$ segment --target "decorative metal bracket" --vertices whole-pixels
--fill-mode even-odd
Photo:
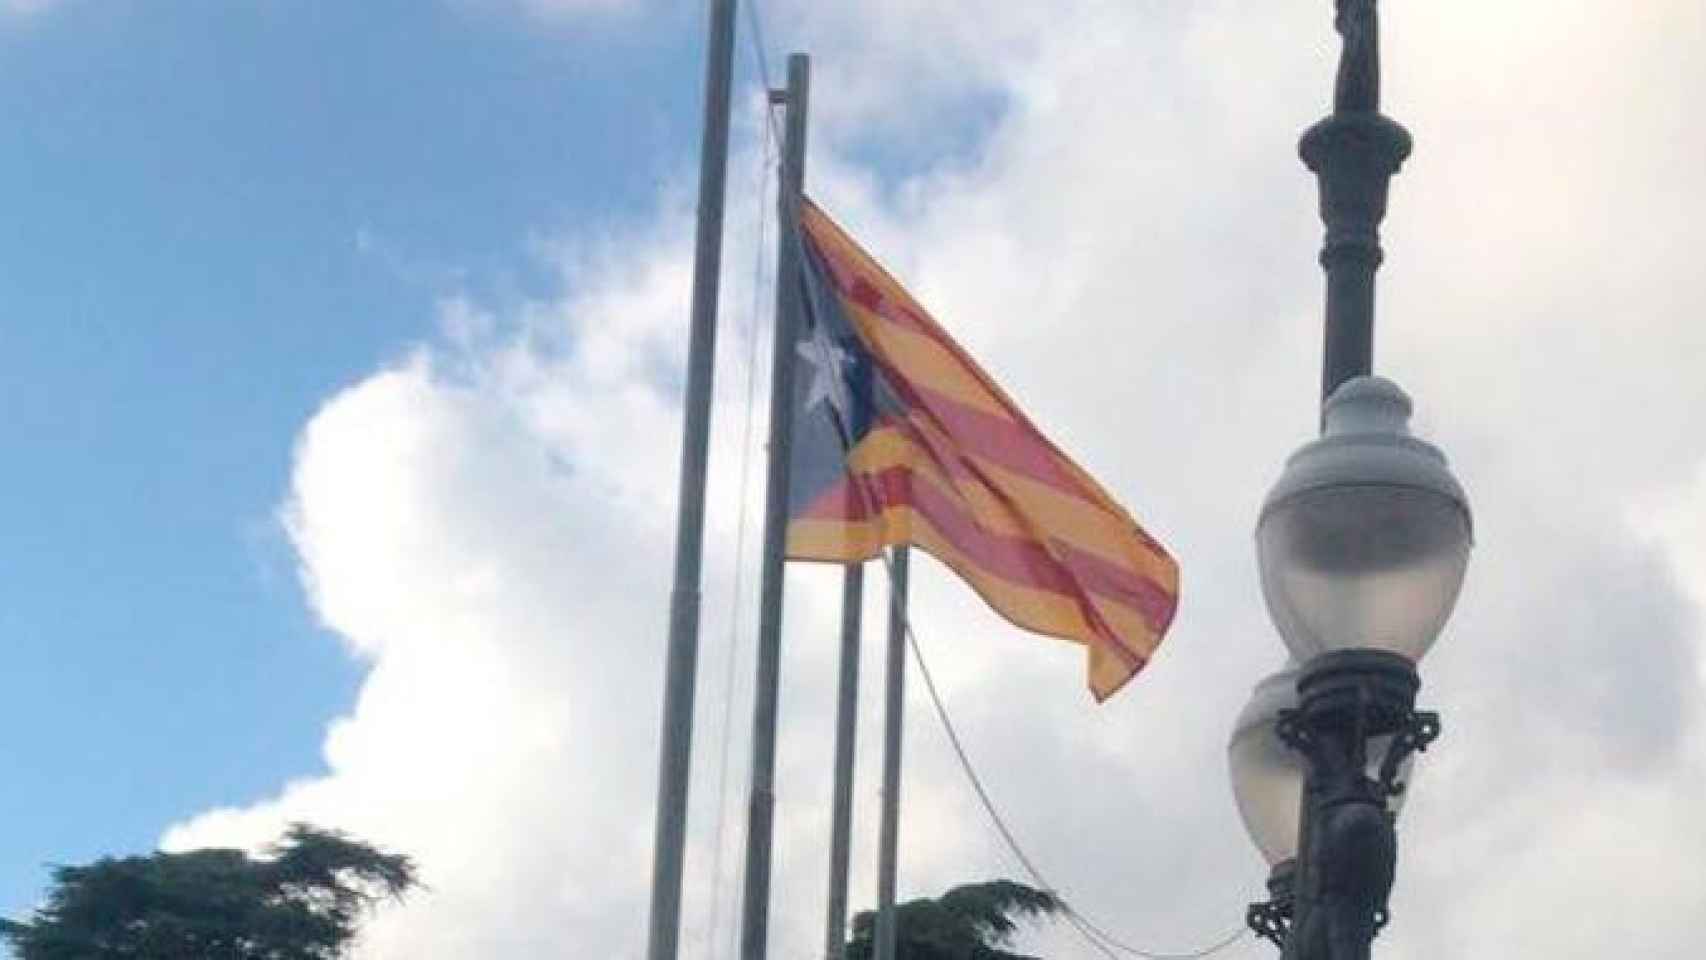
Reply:
[[[1295,750],[1307,754],[1315,741],[1312,733],[1309,728],[1303,721],[1302,712],[1294,707],[1279,711],[1276,724],[1276,734],[1283,743]]]
[[[1277,715],[1276,734],[1282,743],[1303,755],[1312,767],[1322,770],[1330,761],[1325,746],[1302,709],[1284,709]]]
[[[1325,653],[1307,664],[1299,681],[1299,707],[1279,713],[1275,731],[1280,740],[1304,757],[1309,771],[1304,799],[1306,821],[1295,897],[1250,906],[1245,920],[1254,933],[1281,947],[1283,957],[1299,960],[1333,960],[1366,955],[1367,946],[1389,922],[1388,896],[1394,876],[1397,837],[1388,801],[1405,790],[1398,773],[1410,756],[1425,749],[1440,735],[1439,714],[1413,709],[1419,682],[1412,663],[1393,653],[1363,649]]]
[[[1412,711],[1405,719],[1403,727],[1395,734],[1379,769],[1379,785],[1384,798],[1396,797],[1405,791],[1407,784],[1396,781],[1398,770],[1411,754],[1425,752],[1428,746],[1439,736],[1441,729],[1439,714],[1433,711]]]
[[[1288,860],[1274,866],[1267,883],[1270,897],[1268,901],[1250,904],[1247,911],[1246,923],[1250,930],[1283,951],[1293,923],[1295,903],[1296,860]]]
[[[1252,903],[1248,908],[1246,918],[1247,927],[1253,932],[1283,951],[1289,931],[1291,920],[1290,911],[1272,902]]]

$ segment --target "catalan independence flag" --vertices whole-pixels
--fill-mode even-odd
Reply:
[[[1036,429],[997,385],[895,281],[818,207],[806,200],[800,207],[806,313],[799,326],[787,549],[789,559],[849,563],[871,559],[886,545],[915,544],[954,570],[997,611],[1022,628],[1087,646],[1089,687],[1099,701],[1111,696],[1145,665],[1173,619],[1178,593],[1177,563],[1102,488]]]

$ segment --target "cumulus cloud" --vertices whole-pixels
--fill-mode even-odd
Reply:
[[[331,775],[288,786],[276,801],[250,810],[216,812],[170,834],[169,845],[221,834],[252,843],[289,817],[337,823],[420,857],[432,888],[421,907],[439,919],[423,926],[406,911],[378,923],[368,948],[379,956],[532,955],[563,930],[617,944],[629,935],[631,902],[643,890],[650,821],[633,815],[649,782],[650,682],[659,672],[652,637],[664,629],[657,597],[668,591],[656,559],[669,549],[667,437],[674,432],[675,397],[650,371],[680,359],[672,335],[686,262],[678,245],[633,235],[648,253],[559,304],[527,307],[540,315],[497,321],[465,301],[443,304],[446,345],[420,352],[329,400],[301,437],[284,523],[301,556],[303,575],[314,610],[373,666],[356,706],[328,732],[325,753]],[[678,211],[658,224],[658,236],[682,226]],[[514,919],[550,917],[550,928]]]
[[[1078,651],[1014,633],[932,563],[919,573],[914,619],[971,749],[1015,829],[1068,896],[1139,944],[1181,949],[1232,927],[1264,878],[1228,799],[1221,745],[1250,685],[1284,659],[1260,608],[1249,529],[1265,485],[1313,426],[1320,302],[1313,187],[1291,154],[1297,133],[1323,111],[1333,66],[1329,17],[1319,2],[1122,4],[1080,0],[1052,5],[772,3],[772,36],[815,38],[813,192],[887,260],[1050,431],[1183,557],[1185,601],[1172,637],[1147,673],[1105,708],[1088,704]],[[1691,808],[1706,786],[1699,712],[1706,515],[1704,286],[1689,242],[1706,204],[1702,133],[1690,122],[1706,13],[1694,0],[1661,0],[1611,11],[1595,3],[1451,1],[1386,10],[1389,111],[1417,133],[1418,152],[1394,186],[1376,363],[1416,394],[1422,428],[1451,454],[1477,508],[1478,549],[1460,611],[1425,669],[1425,699],[1445,711],[1447,736],[1427,757],[1403,824],[1404,860],[1384,949],[1395,958],[1471,952],[1550,960],[1630,952],[1685,957],[1706,896],[1695,861],[1704,839]],[[640,954],[643,935],[691,226],[679,189],[640,223],[573,230],[541,251],[562,269],[562,295],[539,303],[446,302],[443,338],[328,401],[301,436],[286,521],[314,610],[372,666],[357,703],[327,734],[328,770],[253,808],[211,812],[169,832],[170,845],[261,841],[288,817],[335,823],[421,856],[433,891],[376,922],[369,958]],[[686,938],[689,956],[727,956],[736,837],[715,830],[727,640],[750,634],[750,613],[733,607],[737,536],[743,451],[743,369],[754,202],[737,178],[720,374]],[[807,568],[790,575],[773,956],[810,956],[821,941],[835,577]],[[1016,872],[986,827],[913,683],[910,689],[902,889],[922,894],[961,879]],[[854,893],[873,889],[876,696],[865,698]],[[1088,955],[1064,931],[1029,941],[1048,956]],[[885,169],[864,161],[890,137],[915,148]],[[735,685],[734,734],[746,724],[744,687]],[[868,694],[879,669],[874,641],[864,661]]]

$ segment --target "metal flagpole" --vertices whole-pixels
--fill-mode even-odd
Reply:
[[[710,13],[696,243],[674,578],[671,602],[654,839],[654,856],[647,953],[649,960],[677,960],[697,663],[704,506],[726,183],[736,0],[713,0]]]
[[[843,960],[847,930],[847,892],[857,711],[859,662],[863,587],[863,565],[848,565],[844,575],[834,772],[829,892],[826,929],[826,960]]]
[[[796,331],[802,306],[802,266],[797,232],[804,179],[807,110],[809,103],[809,58],[799,53],[789,57],[787,90],[781,96],[787,107],[779,197],[779,245],[767,484],[748,825],[740,957],[744,960],[763,960],[767,950],[774,798],[774,777],[783,597],[784,555],[792,433]]]
[[[908,586],[909,548],[898,545],[892,552],[886,669],[885,713],[882,802],[879,842],[878,899],[876,960],[896,960],[897,925],[894,911],[897,865],[898,823],[903,721]]]
[[[848,885],[857,717],[864,578],[863,563],[849,565],[844,572],[833,786],[829,889],[826,922],[826,960],[843,960],[847,934]],[[869,428],[874,397],[869,369],[857,373],[853,386],[854,401],[847,413],[849,419],[843,441],[846,453]],[[869,494],[861,484],[858,488],[870,507]]]

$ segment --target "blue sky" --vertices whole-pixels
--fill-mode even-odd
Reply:
[[[0,184],[0,442],[7,464],[0,502],[0,630],[8,660],[0,680],[0,728],[8,730],[0,836],[0,911],[13,914],[39,892],[46,864],[151,848],[165,824],[208,806],[253,800],[289,778],[319,772],[323,725],[352,699],[362,669],[305,608],[291,552],[276,524],[296,434],[323,400],[434,332],[436,298],[467,288],[517,297],[552,281],[533,268],[526,246],[537,233],[645,203],[696,137],[699,20],[691,11],[657,17],[643,33],[598,23],[599,42],[576,42],[567,29],[503,9],[390,0],[355,3],[131,2],[74,2],[0,23]]]

